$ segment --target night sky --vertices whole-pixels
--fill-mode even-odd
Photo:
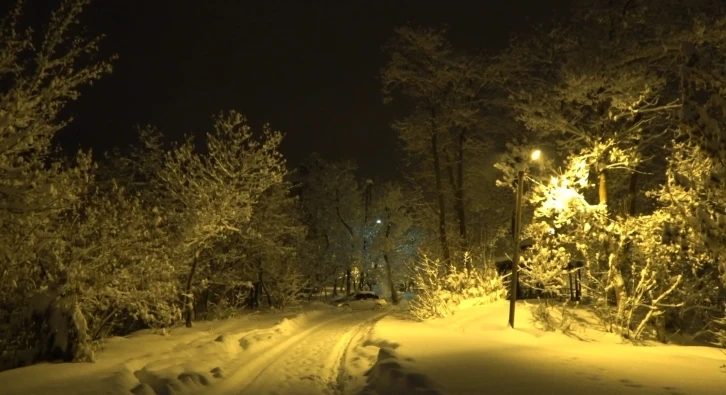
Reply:
[[[378,72],[386,59],[380,48],[392,36],[394,27],[406,24],[430,26],[449,25],[449,37],[456,47],[494,51],[505,47],[512,33],[524,30],[533,22],[542,22],[565,12],[565,1],[518,0],[495,1],[333,0],[288,1],[156,0],[100,0],[91,5],[82,19],[90,33],[106,33],[102,52],[119,54],[113,73],[84,91],[81,99],[69,108],[75,120],[58,138],[66,149],[92,148],[98,153],[115,146],[123,149],[135,141],[135,125],[153,124],[174,140],[188,133],[200,134],[211,130],[211,115],[223,110],[235,109],[246,115],[255,128],[267,121],[287,135],[282,149],[291,165],[297,164],[313,151],[330,160],[349,158],[358,162],[361,177],[396,177],[396,167],[400,164],[397,140],[389,125],[394,117],[404,115],[396,105],[383,105]]]

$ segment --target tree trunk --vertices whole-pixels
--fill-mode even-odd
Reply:
[[[261,303],[260,304],[260,299],[262,292],[263,277],[263,273],[260,269],[258,272],[258,280],[256,284],[255,285],[255,296],[254,303],[255,307],[259,307]]]
[[[465,204],[464,187],[464,153],[465,131],[463,128],[459,134],[459,138],[457,152],[457,172],[458,174],[455,198],[457,202],[456,207],[459,220],[459,231],[462,242],[462,248],[465,253],[468,249],[467,230]],[[472,269],[471,262],[468,258],[465,262],[465,268],[470,273]]]
[[[620,262],[620,250],[610,253],[608,260],[610,283],[615,293],[618,313],[617,319],[619,324],[622,323],[625,308],[625,304],[628,299],[628,295],[623,275],[619,266]],[[603,205],[607,207],[607,175],[605,169],[601,169],[598,176],[599,186],[599,204]]]
[[[211,293],[209,288],[204,289],[203,297],[203,301],[202,306],[204,310],[205,317],[208,317],[208,306],[209,302],[210,294]]]
[[[348,232],[350,238],[351,244],[350,243],[351,250],[350,248],[351,253],[355,250],[354,233],[352,227],[344,220],[340,211],[340,199],[339,192],[336,188],[335,194],[336,204],[336,214],[341,224],[345,227]],[[349,265],[346,271],[346,296],[350,294],[351,286],[351,269]]]
[[[351,291],[351,269],[349,268],[347,269],[346,270],[345,280],[346,282],[346,296],[350,295]]]
[[[611,254],[611,259],[609,259],[610,268],[610,282],[615,292],[617,309],[617,323],[624,327],[622,328],[626,333],[629,329],[625,320],[625,304],[628,300],[628,296],[624,278],[620,269],[618,266],[619,260],[616,256],[616,254]]]
[[[191,328],[193,319],[193,298],[190,297],[192,281],[198,264],[198,260],[199,252],[196,252],[194,256],[193,262],[190,271],[185,288],[184,300],[185,316],[185,324],[187,328]]]
[[[457,175],[455,174],[450,160],[448,160],[448,154],[446,159],[449,163],[445,166],[452,191],[454,191],[453,207],[459,227],[459,245],[461,252],[466,251],[465,221],[463,207],[459,198],[459,180]]]
[[[438,144],[438,133],[435,119],[436,117],[435,109],[431,108],[432,115],[431,122],[432,127],[431,136],[431,144],[434,167],[435,181],[439,211],[439,233],[443,256],[444,264],[449,268],[451,263],[450,260],[450,253],[447,240],[446,227],[446,212],[445,197],[441,177],[441,172],[439,151]]]
[[[446,168],[451,187],[454,192],[454,200],[453,205],[459,227],[459,232],[460,248],[462,252],[468,251],[466,221],[464,201],[463,180],[463,149],[464,131],[462,130],[459,136],[459,145],[456,154],[456,174],[451,164],[452,160],[446,154],[447,164]],[[464,267],[470,272],[471,268],[470,262],[465,261]]]
[[[599,194],[599,204],[607,206],[607,174],[605,169],[600,169],[598,174],[599,188],[598,190]]]
[[[655,318],[655,322],[654,324],[658,341],[662,343],[668,343],[666,328],[666,318],[664,315],[660,315]]]
[[[268,301],[268,305],[271,307],[273,307],[273,302],[271,296],[271,295],[264,282],[260,282],[261,284],[261,288],[265,293],[266,297]]]
[[[384,253],[383,257],[386,264],[386,269],[389,289],[391,290],[391,298],[393,305],[397,305],[399,302],[398,294],[392,276],[392,271],[390,261],[387,253]]]
[[[636,210],[637,187],[638,177],[638,171],[633,171],[630,176],[629,188],[628,189],[627,205],[628,215],[631,216],[635,216]]]
[[[372,203],[372,189],[373,185],[372,181],[368,180],[365,191],[364,196],[364,214],[363,229],[362,236],[364,268],[367,269],[371,265],[370,258],[368,251],[368,243],[369,241],[366,235],[365,229],[368,227],[371,219],[369,218],[370,212],[370,207]]]
[[[393,305],[397,305],[399,302],[397,290],[393,281],[391,264],[389,258],[388,253],[384,252],[383,256],[386,267],[386,272],[388,283],[389,288],[391,292],[391,297]],[[390,216],[391,218],[390,209],[386,206],[386,232],[385,236],[387,240],[390,235],[391,227],[391,223]]]

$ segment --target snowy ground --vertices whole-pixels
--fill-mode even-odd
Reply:
[[[0,373],[0,393],[4,395],[19,394],[156,394],[160,395],[183,394],[335,394],[358,393],[365,383],[362,378],[364,371],[372,365],[376,353],[359,363],[354,348],[361,343],[377,321],[385,316],[385,312],[351,312],[316,303],[301,312],[278,314],[262,314],[215,322],[199,322],[192,329],[180,328],[165,336],[142,331],[127,337],[108,339],[94,364],[41,364]]]
[[[471,307],[449,318],[423,323],[417,323],[390,317],[379,322],[369,337],[389,344],[380,354],[369,385],[380,393],[426,393],[465,394],[544,394],[556,393],[577,394],[659,394],[663,395],[700,394],[726,394],[726,353],[721,348],[649,344],[638,346],[624,344],[620,337],[594,328],[592,317],[580,313],[581,321],[591,321],[586,325],[582,322],[574,325],[572,334],[542,331],[534,324],[529,306],[519,304],[515,329],[507,327],[508,301]]]
[[[507,302],[489,305],[470,307],[446,319],[420,323],[407,320],[403,312],[350,312],[315,303],[303,311],[280,314],[261,314],[217,322],[200,322],[193,329],[180,328],[165,336],[143,332],[107,341],[95,364],[42,364],[0,373],[0,394],[222,394],[410,394],[477,394],[500,393],[514,394],[553,393],[582,394],[726,394],[726,354],[721,350],[707,347],[661,346],[635,346],[622,343],[618,337],[582,325],[575,327],[572,336],[536,329],[527,306],[519,306],[516,330],[506,327]]]

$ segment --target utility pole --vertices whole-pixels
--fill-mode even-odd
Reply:
[[[517,185],[514,224],[514,250],[512,262],[510,300],[509,319],[509,325],[514,329],[515,314],[518,286],[518,268],[521,249],[520,246],[521,240],[521,221],[522,209],[523,191],[525,172],[528,166],[528,161],[524,160],[520,157],[516,164],[517,176]],[[541,155],[541,150],[534,150],[531,154],[530,160],[535,161],[539,159]]]
[[[517,189],[515,210],[514,223],[514,251],[512,261],[510,300],[509,319],[509,324],[513,329],[514,327],[516,302],[518,287],[518,267],[520,255],[521,221],[522,202],[524,178],[524,170],[518,170],[518,176]]]

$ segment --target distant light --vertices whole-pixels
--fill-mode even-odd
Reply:
[[[539,150],[534,150],[531,155],[531,159],[535,161],[539,159],[541,155],[541,151]]]
[[[377,219],[376,222],[377,224],[381,224],[383,222],[379,219]]]

